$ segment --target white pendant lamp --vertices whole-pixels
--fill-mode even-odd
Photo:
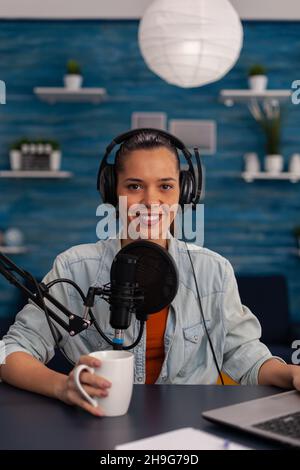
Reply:
[[[166,81],[171,84],[186,88],[197,87],[219,80],[233,67],[239,56],[243,40],[243,29],[237,13],[228,0],[155,0],[149,6],[140,22],[138,37],[141,53],[147,65],[153,72]]]

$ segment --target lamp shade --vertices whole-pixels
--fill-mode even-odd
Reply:
[[[171,84],[186,88],[201,86],[219,80],[233,67],[239,56],[243,39],[243,29],[237,13],[228,0],[154,0],[147,9],[140,22],[138,36],[140,51],[147,65],[153,72],[166,81]]]

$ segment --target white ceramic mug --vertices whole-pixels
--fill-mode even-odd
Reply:
[[[83,364],[76,367],[74,371],[74,381],[79,391],[86,400],[95,407],[100,406],[103,410],[106,416],[120,416],[127,413],[131,399],[134,379],[134,355],[128,351],[120,350],[111,350],[107,351],[102,351],[94,352],[88,355],[101,360],[101,366],[97,368],[93,368]],[[85,370],[94,373],[105,378],[112,384],[108,391],[108,396],[92,398],[84,389],[80,381],[80,373]]]

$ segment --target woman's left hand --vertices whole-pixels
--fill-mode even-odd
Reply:
[[[292,373],[293,380],[293,384],[294,388],[300,391],[300,367],[298,366],[293,366],[293,375]]]

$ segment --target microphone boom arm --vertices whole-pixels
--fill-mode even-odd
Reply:
[[[107,343],[117,349],[122,348],[128,350],[136,346],[140,339],[143,328],[143,322],[141,322],[140,332],[137,340],[132,345],[128,346],[118,345],[107,337],[101,329],[91,309],[94,305],[95,296],[99,296],[110,304],[111,287],[107,284],[102,287],[94,286],[89,288],[87,296],[85,296],[79,286],[73,280],[62,278],[53,280],[46,284],[42,282],[40,283],[36,280],[32,274],[22,269],[18,266],[9,258],[0,251],[0,272],[8,281],[19,289],[51,318],[73,337],[94,323],[97,330]],[[53,296],[49,293],[49,289],[55,284],[64,282],[71,284],[79,293],[83,301],[85,307],[83,317],[78,316],[69,310]],[[47,306],[45,307],[44,298],[50,302],[68,318],[68,322],[64,321],[61,317]],[[26,281],[34,285],[35,291],[26,286],[17,276],[18,275]],[[136,302],[140,302],[145,298],[141,295],[137,295]]]
[[[63,313],[69,319],[69,323],[66,322],[52,310],[47,305],[47,309],[50,317],[55,321],[72,336],[76,335],[92,324],[90,320],[81,318],[70,311],[49,293],[50,286],[43,283],[38,283],[32,275],[26,271],[18,267],[15,263],[2,253],[0,251],[0,272],[10,283],[14,285],[22,291],[39,307],[44,310],[43,300],[40,297],[37,292],[33,291],[25,285],[19,279],[14,273],[16,273],[26,281],[39,286],[39,288],[44,297]],[[55,280],[61,282],[70,280],[59,279],[61,280]],[[54,282],[48,283],[53,285]]]

